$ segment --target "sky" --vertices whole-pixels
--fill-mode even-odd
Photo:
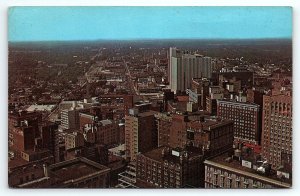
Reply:
[[[292,7],[10,7],[8,14],[8,41],[49,41],[53,40],[57,41],[70,40],[97,40],[101,39],[106,40],[155,39],[249,39],[272,38],[292,38]]]

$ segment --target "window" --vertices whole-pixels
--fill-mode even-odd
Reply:
[[[23,178],[21,176],[19,183],[20,181],[20,184],[23,184]]]

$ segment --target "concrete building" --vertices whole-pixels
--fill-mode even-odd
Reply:
[[[240,102],[232,100],[222,100],[217,100],[217,114],[219,118],[233,120],[234,122],[234,136],[236,141],[243,143],[243,142],[257,145],[260,144],[261,135],[260,114],[261,109],[259,105],[253,103],[245,102]]]
[[[89,109],[84,109],[70,108],[72,109],[67,109],[61,110],[61,128],[66,129],[80,129],[80,121],[79,114],[80,112],[89,111]]]
[[[171,90],[175,92],[180,91],[186,91],[187,88],[191,88],[191,84],[192,78],[198,78],[202,77],[211,78],[212,71],[212,67],[211,63],[212,63],[211,57],[205,57],[201,55],[193,54],[185,54],[181,52],[174,48],[170,48],[170,55],[169,59],[170,63],[169,73],[170,83]]]
[[[263,112],[262,135],[262,153],[268,162],[272,164],[273,168],[277,168],[283,165],[283,155],[285,154],[292,155],[292,98],[291,94],[281,94],[277,95],[263,95]]]

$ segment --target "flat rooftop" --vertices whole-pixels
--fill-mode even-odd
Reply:
[[[226,157],[227,159],[228,157],[227,153],[225,153],[221,155],[208,160],[205,160],[205,164],[213,165],[214,166],[223,168],[223,169],[249,176],[259,179],[263,181],[268,182],[273,184],[277,184],[278,186],[282,186],[287,187],[285,188],[291,187],[291,180],[290,180],[287,182],[281,182],[280,179],[277,178],[276,174],[270,175],[267,176],[259,173],[256,170],[245,167],[240,164],[242,163],[236,160],[232,160],[229,162],[225,161]]]
[[[26,110],[30,112],[37,111],[49,111],[49,112],[53,110],[54,109],[56,105],[33,105],[29,106]]]
[[[202,155],[201,150],[201,149],[193,147],[188,150],[178,149],[172,149],[170,148],[171,153],[165,153],[165,156],[163,156],[162,152],[165,147],[160,147],[145,153],[143,153],[144,156],[160,162],[162,162],[165,160],[175,163],[180,163],[180,156],[172,155],[172,150],[180,153],[183,152],[183,151],[188,153],[188,157],[193,157]]]
[[[144,117],[153,115],[159,113],[156,111],[149,110],[149,111],[138,113],[139,118],[140,117]]]
[[[30,165],[30,162],[27,161],[23,159],[18,157],[14,157],[13,159],[9,159],[8,163],[8,167],[12,169],[22,166]]]
[[[202,129],[206,131],[210,131],[212,129],[220,127],[227,125],[232,124],[235,122],[231,120],[225,120],[210,118],[204,118],[204,121],[202,122],[199,120],[193,120],[188,122],[188,126],[192,128],[193,129]]]
[[[223,102],[235,105],[243,106],[252,107],[256,107],[256,108],[260,107],[259,105],[251,102],[246,101],[248,102],[241,102],[231,99],[224,99],[220,100],[217,100],[217,102],[221,103],[225,103]]]
[[[108,172],[109,168],[105,166],[101,165],[97,163],[84,158],[77,158],[75,159],[62,162],[49,166],[50,174],[51,175],[58,178],[63,181],[76,180],[86,176],[88,176],[96,174],[103,172]]]

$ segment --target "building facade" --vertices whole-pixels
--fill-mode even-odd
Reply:
[[[193,54],[185,54],[171,47],[170,52],[170,58],[169,56],[170,65],[169,74],[171,90],[175,92],[178,91],[184,91],[188,88],[191,88],[192,78],[198,78],[202,77],[211,78],[212,70],[212,61],[211,57],[205,57],[201,55]]]
[[[185,115],[174,114],[172,117],[172,124],[170,128],[170,136],[169,141],[170,147],[174,148],[178,147],[183,148],[187,146],[191,146],[199,148],[204,152],[206,156],[213,156],[222,152],[232,149],[233,139],[233,121],[229,120],[223,120],[212,117],[207,117],[201,116],[194,119],[189,119],[189,117]]]
[[[44,173],[42,178],[39,178],[29,182],[21,184],[16,187],[23,188],[108,188],[110,185],[110,168],[107,167],[92,161],[85,158],[79,157],[81,158],[77,158],[50,165],[49,166],[45,164],[43,168]]]
[[[173,149],[166,147],[161,147],[145,153],[142,153],[137,156],[136,176],[137,186],[141,187],[164,188],[172,188],[195,187],[200,187],[203,183],[203,157],[201,153],[177,148],[178,149]]]
[[[172,116],[166,113],[159,113],[155,115],[156,120],[157,124],[158,136],[158,147],[163,146],[170,146],[169,137],[170,139],[170,128],[172,124]]]
[[[125,116],[125,148],[126,158],[132,161],[136,159],[136,155],[140,152],[145,152],[152,149],[157,146],[157,131],[155,118],[154,116],[157,112],[152,111],[148,111],[139,113],[138,110],[132,109],[130,109],[129,113],[130,114]]]
[[[226,188],[228,189],[233,188],[240,189],[269,188],[290,188],[291,184],[284,182],[282,182],[278,179],[274,179],[270,177],[264,176],[252,171],[245,167],[237,165],[232,162],[227,162],[224,160],[204,160],[205,170],[205,188]]]
[[[282,95],[263,95],[263,112],[262,135],[262,151],[263,155],[269,163],[271,163],[274,168],[282,166],[282,155],[287,154],[292,155],[292,95],[286,95],[280,94]]]
[[[229,119],[234,121],[234,136],[236,141],[249,143],[254,144],[260,144],[261,133],[260,118],[260,106],[256,104],[252,103],[242,102],[238,102],[230,100],[217,100],[217,114],[219,118],[225,119]]]

